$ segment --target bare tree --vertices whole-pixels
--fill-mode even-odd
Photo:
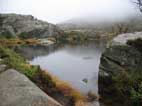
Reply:
[[[133,3],[137,4],[141,12],[142,12],[142,0],[135,0]]]

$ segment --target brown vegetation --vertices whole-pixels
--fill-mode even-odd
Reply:
[[[41,42],[37,39],[27,39],[23,40],[16,38],[12,38],[14,39],[0,39],[0,44],[3,45],[17,45],[22,44],[20,45],[27,44],[39,44]]]

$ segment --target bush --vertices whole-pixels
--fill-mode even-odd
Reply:
[[[17,36],[22,39],[26,39],[30,37],[29,36],[27,32],[23,32]]]
[[[141,106],[142,104],[142,88],[137,89],[139,90],[132,89],[131,92],[131,98],[133,105],[134,106]]]
[[[141,106],[142,104],[142,73],[132,72],[131,73],[126,71],[123,71],[121,72],[114,77],[113,78],[114,82],[115,80],[115,85],[118,91],[119,92],[126,98],[132,103],[129,103],[133,105],[131,106]]]
[[[0,39],[4,38],[9,39],[14,38],[16,37],[12,35],[9,31],[6,31],[0,34]]]
[[[135,75],[134,73],[131,77],[132,83],[132,85],[130,93],[130,98],[132,102],[133,106],[141,106],[142,104],[142,74],[139,73]]]

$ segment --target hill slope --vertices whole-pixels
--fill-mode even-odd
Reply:
[[[13,37],[16,36],[27,38],[34,38],[32,37],[39,38],[45,38],[51,36],[59,36],[63,34],[63,31],[58,28],[58,27],[54,25],[37,19],[30,15],[26,15],[10,14],[0,14],[0,36],[2,36],[2,35],[10,37],[13,36]]]

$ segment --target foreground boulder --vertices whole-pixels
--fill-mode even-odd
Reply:
[[[43,92],[35,85],[26,77],[18,72],[12,69],[10,69],[0,74],[0,106],[62,106],[50,97],[48,96]]]
[[[18,37],[27,38],[34,38],[32,37],[39,38],[46,38],[52,36],[59,36],[63,35],[63,31],[59,29],[59,28],[54,25],[37,19],[30,15],[26,15],[10,14],[0,14],[0,36],[4,36],[8,38],[11,37],[20,36]]]
[[[131,33],[118,35],[118,37],[114,38],[110,44],[108,46],[105,51],[102,55],[100,64],[99,79],[99,93],[102,99],[102,101],[110,105],[115,106],[142,106],[142,32],[138,32],[134,33]]]

